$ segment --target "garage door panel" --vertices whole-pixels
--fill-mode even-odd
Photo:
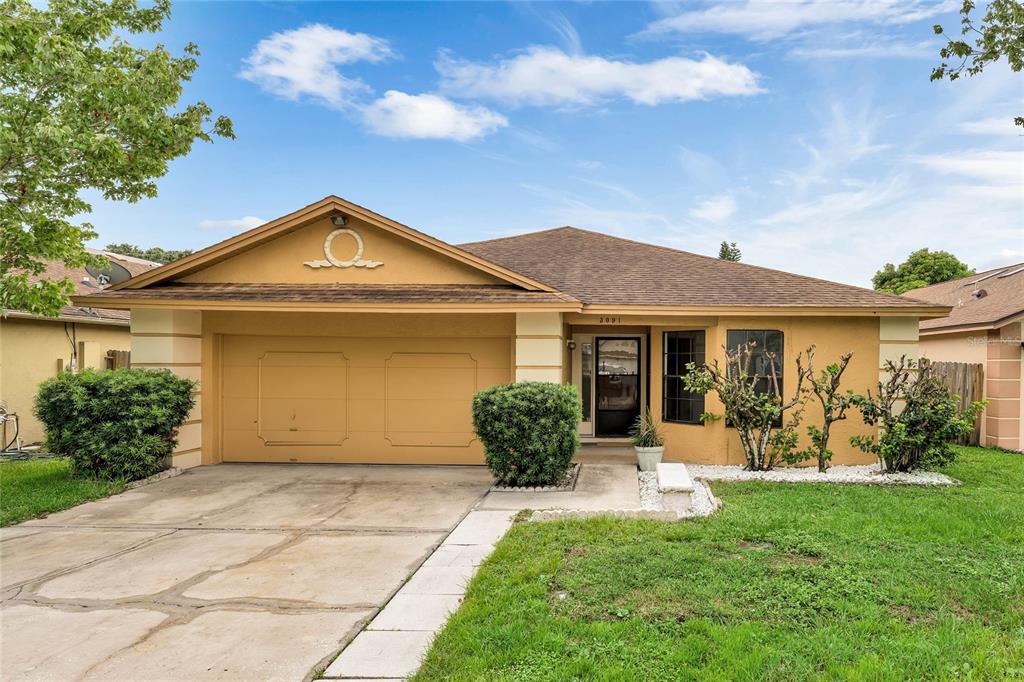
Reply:
[[[383,433],[386,427],[385,414],[385,408],[386,402],[383,397],[383,387],[380,399],[366,399],[360,400],[352,399],[349,403],[349,415],[350,431],[370,432]]]
[[[385,370],[383,364],[378,367],[362,367],[354,366],[350,368],[349,377],[349,398],[354,401],[361,400],[376,400],[383,401],[385,397]]]
[[[399,399],[417,399],[428,400],[452,397],[463,399],[467,396],[472,397],[477,385],[477,374],[475,368],[433,368],[419,367],[395,368],[389,367],[386,384],[386,396],[389,401]]]
[[[501,384],[508,384],[511,380],[509,369],[507,365],[498,369],[479,368],[477,374],[477,382],[478,390]]]
[[[254,361],[252,365],[232,366],[222,366],[222,394],[225,399],[244,398],[256,398],[258,387],[258,368]]]
[[[452,463],[483,463],[482,449],[472,430],[471,398],[477,390],[510,380],[511,340],[506,338],[376,338],[223,336],[222,341],[222,453],[225,461],[262,461]]]
[[[258,400],[255,396],[244,398],[231,398],[230,409],[223,410],[223,426],[225,430],[248,431],[254,431],[258,420]]]

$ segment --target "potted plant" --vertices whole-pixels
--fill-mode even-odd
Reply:
[[[644,471],[656,471],[656,465],[662,461],[664,450],[664,439],[660,425],[655,419],[648,406],[637,419],[633,428],[630,433],[630,438],[637,455],[639,470]]]

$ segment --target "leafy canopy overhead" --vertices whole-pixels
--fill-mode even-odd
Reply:
[[[105,250],[109,252],[152,261],[165,264],[178,260],[191,254],[192,250],[168,250],[158,247],[153,247],[146,249],[141,248],[135,245],[127,243],[115,243],[106,245]]]
[[[907,259],[897,267],[890,263],[886,264],[882,270],[876,272],[872,280],[875,290],[896,294],[901,294],[914,289],[967,276],[976,272],[947,251],[930,251],[925,248],[911,253]]]
[[[91,205],[81,198],[84,190],[95,190],[107,199],[134,202],[157,194],[156,180],[167,172],[169,161],[189,153],[195,140],[211,141],[213,136],[234,138],[230,119],[216,116],[206,103],[179,104],[184,85],[197,69],[198,48],[190,42],[178,58],[158,44],[151,49],[136,48],[124,38],[129,34],[157,33],[170,12],[170,0],[158,0],[141,9],[135,0],[51,0],[43,10],[25,0],[0,0],[0,312],[13,309],[55,316],[73,289],[70,281],[35,281],[50,259],[75,267],[103,262],[85,251],[84,243],[97,235],[91,223],[71,223],[72,217],[91,211]]]
[[[974,0],[964,0],[960,10],[962,39],[947,38],[947,44],[940,50],[941,64],[933,69],[931,81],[947,78],[952,81],[964,74],[971,76],[979,74],[991,63],[1005,56],[1011,71],[1020,72],[1024,66],[1024,3],[1019,0],[990,0],[980,23],[976,25],[969,13],[975,8]],[[946,32],[941,25],[934,25],[934,34],[946,36]],[[1024,126],[1024,116],[1014,117],[1015,125]]]

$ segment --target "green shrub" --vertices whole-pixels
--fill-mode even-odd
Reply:
[[[851,444],[878,457],[883,473],[903,472],[946,465],[954,461],[957,453],[950,444],[971,432],[976,419],[985,406],[985,401],[975,402],[961,410],[959,398],[934,374],[933,366],[925,360],[918,362],[903,356],[897,362],[887,361],[885,365],[886,380],[878,382],[876,394],[853,395],[853,404],[861,411],[865,424],[880,427],[878,437],[860,435],[851,437]]]
[[[195,382],[177,377],[169,371],[132,368],[104,371],[65,372],[42,383],[36,398],[34,411],[46,429],[46,446],[52,452],[70,457],[76,474],[111,479],[137,480],[152,475],[164,468],[176,442],[177,430],[193,407]]]
[[[555,484],[563,479],[579,446],[578,424],[581,418],[581,403],[575,387],[544,382],[524,382],[492,387],[476,394],[473,401],[473,418],[476,434],[484,446],[487,465],[499,484],[513,486],[531,486]]]

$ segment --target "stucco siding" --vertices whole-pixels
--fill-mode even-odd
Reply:
[[[19,415],[21,437],[26,444],[40,441],[45,437],[42,425],[31,412],[39,383],[57,374],[59,366],[70,367],[72,356],[72,345],[66,334],[64,322],[7,317],[0,320],[0,399],[8,401],[9,409]],[[68,329],[79,344],[79,366],[100,369],[105,367],[105,357],[108,350],[127,350],[131,347],[128,326],[100,325],[68,322]],[[7,439],[13,436],[13,427],[9,426]]]
[[[710,322],[702,320],[689,325],[684,317],[677,324],[653,326],[651,330],[651,367],[650,400],[655,415],[662,415],[663,332],[690,329],[704,329],[706,334],[707,362],[717,359],[723,365],[727,329],[778,329],[784,333],[784,392],[787,400],[792,396],[796,354],[815,344],[815,367],[818,372],[827,364],[836,361],[842,353],[852,351],[854,355],[844,376],[843,387],[859,392],[875,388],[879,373],[880,335],[878,318],[722,317]],[[666,459],[698,463],[741,464],[745,461],[738,435],[722,419],[703,425],[665,423]],[[875,428],[864,425],[857,411],[851,411],[847,419],[834,425],[830,445],[834,452],[833,463],[870,463],[874,458],[849,445],[849,438],[856,434],[874,434]],[[801,448],[807,445],[805,425],[820,423],[821,408],[809,400],[801,429]],[[721,415],[725,410],[713,393],[706,396],[705,411]]]

